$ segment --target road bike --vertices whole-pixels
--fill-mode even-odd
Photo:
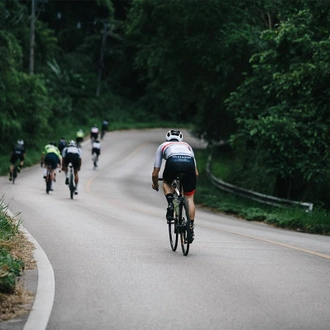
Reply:
[[[69,168],[69,186],[70,194],[70,198],[73,199],[73,197],[75,190],[75,185],[74,178],[73,167],[72,163],[70,163],[68,164]]]
[[[49,194],[50,189],[51,191],[52,182],[51,175],[52,169],[51,165],[46,165],[47,170],[45,179],[46,185],[46,193]]]
[[[20,162],[18,161],[16,161],[13,168],[12,177],[12,183],[14,184],[18,174],[20,171]]]
[[[174,213],[174,217],[172,220],[168,220],[168,225],[169,239],[172,250],[176,251],[180,237],[180,241],[183,255],[187,256],[189,252],[189,248],[192,241],[191,223],[189,214],[188,205],[183,193],[183,188],[182,181],[185,174],[181,172],[173,182],[172,186],[174,190],[173,195]],[[161,178],[158,180],[163,181],[163,179]]]

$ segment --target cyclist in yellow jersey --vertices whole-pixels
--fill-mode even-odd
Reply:
[[[82,129],[79,129],[76,133],[76,141],[77,147],[80,147],[82,142],[83,142],[84,138],[84,133]]]
[[[51,177],[52,185],[51,190],[53,190],[53,184],[55,176],[55,172],[57,167],[61,168],[62,166],[62,159],[61,154],[59,150],[56,146],[55,143],[51,142],[51,143],[46,145],[43,152],[41,156],[41,165],[44,164],[44,174],[43,178],[46,178],[47,170],[48,165],[50,165],[52,170],[51,173]]]

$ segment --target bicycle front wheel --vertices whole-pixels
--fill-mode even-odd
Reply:
[[[190,242],[191,233],[190,230],[190,219],[188,209],[188,207],[185,201],[183,201],[180,206],[179,209],[179,217],[178,228],[180,232],[180,239],[182,251],[183,255],[187,256],[189,252]]]
[[[16,165],[13,170],[12,178],[12,182],[14,185],[17,175],[17,170]]]

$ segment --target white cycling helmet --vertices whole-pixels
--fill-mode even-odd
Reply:
[[[69,141],[68,146],[76,146],[76,142],[74,140],[70,140],[72,141]]]
[[[180,142],[183,140],[183,135],[181,131],[177,130],[169,130],[166,134],[165,138],[167,142],[168,141],[175,141],[173,140]]]
[[[19,140],[18,139],[17,144],[22,145],[24,145],[24,141],[23,140]]]

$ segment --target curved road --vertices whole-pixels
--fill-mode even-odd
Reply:
[[[57,175],[55,191],[47,195],[42,177],[43,173],[39,166],[24,169],[13,186],[6,177],[0,178],[0,191],[13,213],[21,212],[23,225],[38,243],[47,256],[55,276],[55,297],[46,330],[63,329],[67,330],[144,329],[220,329],[227,330],[329,329],[330,319],[330,237],[305,234],[278,229],[258,223],[253,223],[198,208],[196,214],[195,240],[188,257],[184,257],[180,250],[172,252],[169,246],[165,216],[166,203],[162,193],[151,190],[151,175],[154,155],[158,144],[164,140],[165,129],[109,132],[102,143],[102,153],[97,171],[93,170],[90,152],[90,144],[87,140],[83,147],[83,163],[81,172],[79,195],[70,200],[63,173]],[[184,139],[196,148],[203,146],[186,134]]]

